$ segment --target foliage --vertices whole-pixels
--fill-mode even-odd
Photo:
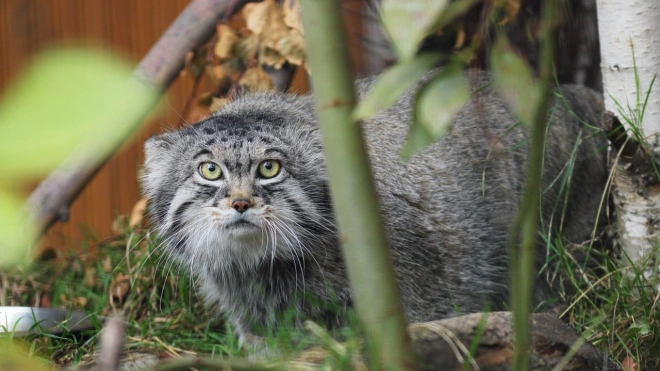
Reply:
[[[521,58],[514,53],[502,33],[490,51],[493,82],[520,121],[528,126],[531,132],[530,157],[521,206],[510,230],[509,242],[512,290],[512,302],[515,319],[514,327],[516,343],[513,365],[513,370],[524,370],[528,368],[529,318],[534,278],[534,254],[538,224],[540,190],[545,130],[548,105],[551,89],[554,42],[555,5],[549,0],[543,3],[543,19],[540,35],[543,45],[540,66],[540,83],[536,82],[529,67]],[[410,129],[409,138],[402,152],[403,157],[408,157],[431,142],[444,136],[454,116],[468,100],[469,93],[461,73],[466,61],[481,39],[475,36],[473,48],[468,48],[466,54],[458,57],[447,58],[444,68],[429,82],[420,88],[416,97],[414,122]],[[411,70],[414,65],[416,74],[420,75],[422,63],[411,65],[410,61],[428,56],[418,56],[417,51],[422,40],[442,22],[450,22],[446,15],[457,16],[460,12],[448,12],[449,1],[411,1],[405,2],[384,0],[383,5],[383,23],[388,31],[398,56],[399,64],[392,68],[395,72]],[[392,91],[384,90],[389,84],[379,82],[364,102],[357,109],[357,116],[365,117],[363,113],[376,111],[371,107],[387,107],[394,99]],[[501,10],[505,17],[516,14],[521,2],[513,0],[496,3],[491,14],[492,21],[496,12]],[[389,78],[395,73],[390,70],[380,79]],[[467,4],[461,11],[469,9]],[[402,93],[404,89],[394,90]]]
[[[20,196],[10,190],[22,182],[42,176],[65,159],[71,163],[95,158],[112,149],[118,141],[124,139],[133,127],[152,107],[157,95],[152,89],[132,80],[127,80],[130,71],[127,65],[113,57],[100,51],[92,52],[72,49],[51,51],[39,57],[27,71],[21,80],[10,87],[0,106],[0,246],[0,266],[10,266],[26,259],[25,251],[34,237],[34,232],[21,206]],[[80,158],[68,158],[74,150]]]
[[[193,356],[208,357],[219,361],[246,355],[246,351],[240,349],[237,338],[229,325],[219,316],[209,315],[209,308],[205,307],[195,291],[193,281],[186,272],[171,261],[166,260],[157,241],[145,230],[131,227],[124,217],[117,220],[119,234],[110,239],[90,244],[80,253],[71,253],[24,268],[0,271],[0,305],[35,305],[79,309],[88,314],[97,328],[79,333],[70,333],[65,326],[63,335],[30,335],[21,341],[32,357],[47,365],[50,361],[59,366],[74,364],[84,366],[93,363],[94,350],[98,344],[102,320],[114,313],[121,313],[126,322],[126,353],[156,353],[161,358],[179,358]],[[270,352],[294,360],[303,349],[317,347],[316,356],[332,367],[345,368],[356,361],[355,356],[363,349],[353,320],[351,327],[329,333],[313,323],[305,324],[306,331],[294,330],[293,326],[285,326],[269,334],[266,340]],[[298,364],[312,360],[297,359]],[[337,337],[345,341],[339,344]]]
[[[65,331],[62,336],[47,335],[27,337],[27,341],[34,354],[53,359],[57,364],[89,362],[98,338],[102,319],[115,312],[122,313],[127,322],[127,349],[152,349],[168,353],[173,357],[200,352],[222,355],[231,355],[239,353],[237,340],[219,318],[209,318],[208,311],[197,298],[191,281],[188,276],[163,258],[158,249],[158,242],[152,239],[145,231],[133,230],[126,226],[122,228],[126,232],[109,240],[93,244],[80,253],[72,253],[25,268],[21,268],[0,272],[0,302],[4,305],[33,305],[72,308],[84,311],[96,325],[96,329],[76,334]]]
[[[634,266],[622,266],[618,257],[611,251],[601,252],[591,249],[591,255],[586,261],[583,255],[584,246],[567,245],[559,237],[549,242],[550,251],[547,268],[541,273],[557,278],[562,299],[566,304],[562,309],[560,316],[585,335],[587,340],[621,362],[633,362],[638,364],[640,370],[652,370],[660,368],[660,359],[657,350],[660,345],[660,313],[657,308],[660,297],[660,276],[657,270],[657,258],[660,254],[660,245],[656,244],[648,259],[654,262],[655,271],[651,274],[645,274],[643,270]],[[566,276],[561,272],[572,272]]]

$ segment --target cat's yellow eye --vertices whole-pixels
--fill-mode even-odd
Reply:
[[[278,160],[274,160],[265,160],[260,163],[258,167],[258,172],[260,177],[265,178],[272,178],[279,174],[281,166],[280,162]]]
[[[222,171],[219,165],[213,162],[205,162],[199,165],[199,172],[202,177],[208,180],[216,180],[220,178],[222,174]]]

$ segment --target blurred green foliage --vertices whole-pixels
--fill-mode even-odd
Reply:
[[[125,139],[156,102],[158,95],[156,90],[130,78],[131,66],[114,56],[99,50],[60,49],[46,52],[37,57],[21,78],[11,85],[0,102],[0,268],[14,265],[25,260],[29,254],[29,247],[35,236],[27,212],[22,206],[22,197],[14,191],[20,183],[43,176],[64,161],[73,164],[83,162],[95,163],[95,159],[112,150]]]

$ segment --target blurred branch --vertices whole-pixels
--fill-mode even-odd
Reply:
[[[329,175],[331,194],[337,217],[344,257],[357,312],[365,328],[373,369],[398,370],[417,370],[417,363],[406,328],[399,288],[396,281],[369,165],[360,125],[350,118],[356,101],[339,1],[301,0],[303,21],[309,66],[312,71],[312,83]]]
[[[115,314],[104,324],[100,337],[100,344],[98,365],[95,371],[116,371],[120,369],[120,362],[124,347],[125,327],[124,323],[120,317]]]
[[[288,369],[276,363],[270,364],[261,364],[240,360],[220,360],[204,358],[188,358],[190,359],[185,359],[170,361],[165,361],[148,370],[151,371],[186,371],[192,369],[203,369],[237,371],[283,371]]]
[[[248,0],[194,0],[187,6],[146,55],[133,73],[133,78],[162,90],[166,89],[174,80],[183,66],[186,54],[204,43],[214,33],[217,22],[228,18]],[[38,231],[41,235],[57,220],[67,221],[68,215],[68,207],[102,166],[123,143],[118,143],[114,149],[93,163],[82,161],[64,163],[52,172],[32,193],[25,204],[36,223]],[[139,127],[141,122],[135,122],[135,129]]]

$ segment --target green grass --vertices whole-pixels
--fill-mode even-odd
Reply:
[[[186,275],[169,266],[155,251],[156,242],[145,232],[127,230],[124,235],[88,247],[86,251],[35,264],[31,269],[0,273],[0,297],[3,305],[31,305],[38,301],[50,300],[53,307],[80,308],[96,321],[96,329],[81,333],[43,336],[31,336],[21,340],[31,354],[46,362],[51,360],[58,365],[88,362],[97,342],[102,319],[117,311],[122,313],[127,322],[127,350],[148,350],[173,357],[191,354],[222,358],[246,356],[238,347],[237,339],[222,319],[213,315],[202,305]],[[593,249],[589,266],[575,256],[585,248],[563,244],[558,237],[550,244],[549,263],[541,273],[555,278],[563,302],[562,317],[587,336],[588,340],[620,362],[628,356],[640,364],[641,369],[660,369],[660,310],[658,302],[660,298],[660,274],[646,278],[642,271],[622,266],[616,256]],[[357,332],[348,328],[332,334],[313,324],[300,332],[285,328],[271,334],[269,343],[277,348],[274,354],[285,355],[298,354],[303,347],[318,346],[330,353],[325,362],[335,369],[346,369],[362,346]],[[132,283],[129,291],[113,296],[110,292],[120,275],[130,275]],[[660,259],[660,244],[653,255],[656,267]],[[346,343],[336,342],[337,337],[350,340]],[[560,272],[573,272],[569,276]]]
[[[219,316],[209,315],[210,311],[203,307],[192,286],[192,282],[183,270],[176,269],[163,259],[155,248],[157,243],[145,232],[127,230],[126,234],[105,242],[93,245],[81,253],[62,256],[50,261],[35,264],[28,270],[15,270],[11,272],[0,272],[0,298],[4,305],[32,305],[38,302],[56,307],[74,308],[84,310],[96,324],[96,330],[75,334],[65,333],[61,336],[32,336],[27,338],[32,353],[54,359],[57,363],[80,362],[92,351],[97,342],[102,320],[115,312],[120,313],[126,321],[127,347],[145,349],[168,353],[172,356],[187,354],[209,354],[220,357],[241,355],[237,340]]]
[[[647,277],[642,270],[621,264],[618,258],[609,252],[599,252],[595,249],[591,250],[590,262],[586,265],[583,259],[575,257],[583,254],[584,246],[579,247],[566,245],[557,240],[551,245],[550,259],[554,261],[553,269],[548,269],[542,273],[557,278],[562,300],[565,304],[561,308],[561,316],[580,332],[588,335],[586,339],[599,348],[608,352],[612,358],[621,362],[628,356],[639,364],[641,370],[660,369],[660,312],[658,306],[660,298],[660,276],[657,271]],[[660,245],[657,245],[652,255],[656,268],[660,255]],[[558,271],[567,272],[572,274],[558,274]]]
[[[170,358],[192,355],[223,359],[248,356],[246,352],[240,349],[238,340],[228,324],[215,311],[204,306],[185,270],[180,270],[159,253],[158,244],[147,231],[125,228],[125,233],[108,240],[88,245],[83,252],[63,255],[53,259],[33,264],[31,268],[0,272],[0,305],[33,305],[37,303],[54,307],[79,309],[90,315],[96,329],[72,334],[65,329],[63,335],[33,335],[20,339],[16,338],[31,355],[45,362],[52,362],[56,365],[85,364],[91,361],[94,349],[98,344],[102,321],[115,313],[120,313],[126,322],[126,351],[149,351]],[[304,329],[295,329],[289,324],[268,332],[265,342],[269,350],[265,353],[288,359],[296,357],[304,348],[317,347],[323,355],[323,362],[335,369],[344,369],[355,362],[355,356],[363,347],[355,325],[330,333],[309,322]],[[340,344],[335,338],[346,340]]]
[[[103,319],[116,312],[121,313],[126,322],[126,347],[128,351],[147,350],[174,358],[187,355],[209,356],[218,359],[245,356],[229,326],[211,310],[205,308],[196,293],[191,278],[159,253],[156,242],[146,230],[131,230],[123,223],[125,232],[109,240],[87,244],[83,252],[36,263],[31,268],[0,272],[0,305],[36,305],[80,309],[89,314],[97,328],[85,332],[56,335],[29,336],[20,340],[29,353],[41,362],[59,365],[88,363],[97,344]],[[660,258],[660,243],[642,267],[656,267],[652,273],[621,264],[616,251],[592,248],[591,244],[577,246],[564,243],[560,237],[548,235],[546,264],[540,272],[554,282],[559,291],[561,316],[572,325],[592,343],[620,362],[627,358],[634,360],[642,370],[660,369],[660,274],[657,269]],[[346,369],[354,365],[355,357],[362,349],[361,332],[350,327],[331,333],[313,324],[307,324],[304,330],[294,330],[288,325],[269,333],[267,343],[274,354],[291,358],[307,347],[317,347],[324,350],[324,364],[333,369]],[[637,100],[625,108],[617,102],[620,117],[627,123],[633,138],[647,145],[641,125],[655,77],[649,87],[644,93],[636,76]],[[580,137],[575,144],[571,160],[553,183],[564,191],[553,207],[561,214],[566,205],[566,192],[571,186],[572,167],[578,143],[586,138]],[[347,340],[341,344],[335,338]]]
[[[613,359],[622,362],[627,358],[638,364],[641,370],[660,369],[660,312],[658,306],[660,299],[660,273],[657,266],[660,261],[660,239],[646,260],[631,266],[621,263],[628,258],[618,245],[611,246],[606,229],[599,238],[596,234],[598,228],[594,227],[591,240],[579,246],[567,243],[559,236],[545,235],[547,250],[546,263],[540,273],[554,283],[564,304],[558,308],[561,317],[570,323],[593,344],[610,354]],[[642,130],[645,109],[655,81],[653,77],[646,91],[642,91],[637,70],[634,64],[636,97],[633,107],[628,101],[625,108],[613,97],[619,116],[625,122],[630,137],[639,142],[642,149],[648,152],[650,147]],[[574,154],[563,172],[560,186],[563,191],[555,205],[564,204],[558,210],[562,216],[568,189],[580,185],[570,185]],[[601,199],[601,209],[607,208],[608,198],[606,193]],[[559,94],[557,98],[567,106],[565,99]],[[587,124],[578,117],[582,125]],[[609,178],[607,188],[611,186]],[[645,267],[652,267],[651,272]]]

